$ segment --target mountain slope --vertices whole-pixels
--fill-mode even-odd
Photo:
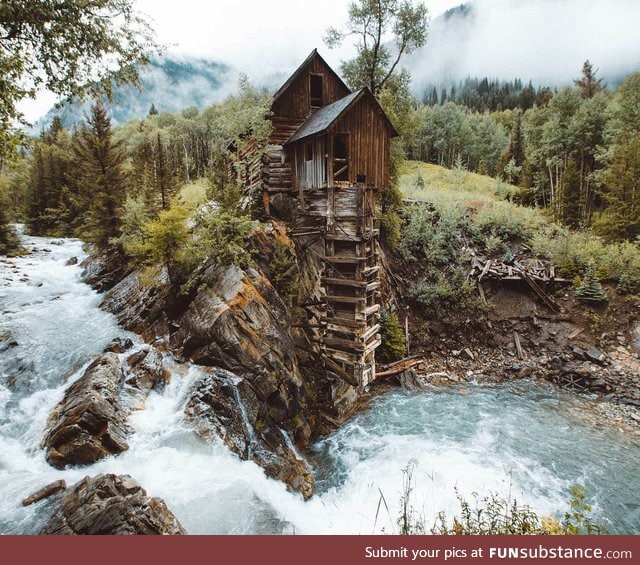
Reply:
[[[147,115],[153,103],[159,112],[177,112],[189,107],[203,108],[226,97],[235,85],[235,72],[228,66],[222,63],[201,59],[167,56],[153,61],[141,74],[142,90],[129,86],[115,87],[113,101],[104,103],[109,110],[114,125],[120,124],[132,119],[141,118]],[[60,116],[66,128],[71,128],[82,121],[90,106],[91,101],[64,103],[60,108],[53,108],[33,126],[33,130],[36,134],[43,128],[47,128],[54,115]]]

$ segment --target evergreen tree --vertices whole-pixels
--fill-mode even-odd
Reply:
[[[177,183],[176,172],[167,154],[164,143],[158,131],[156,143],[154,149],[154,179],[156,198],[159,199],[161,209],[166,211],[169,207],[171,199],[177,191]]]
[[[112,137],[111,122],[103,105],[99,101],[92,106],[91,112],[73,144],[76,166],[78,184],[88,202],[87,220],[85,226],[85,237],[100,249],[105,250],[112,249],[115,241],[121,234],[121,221],[125,198],[126,180],[123,167],[126,156],[120,144],[113,141]]]
[[[584,302],[597,304],[598,303],[603,303],[608,301],[608,297],[596,275],[595,263],[591,261],[588,266],[583,280],[579,286],[575,289],[574,293],[577,299]]]
[[[380,360],[388,362],[400,359],[406,354],[406,340],[404,331],[395,312],[382,309],[380,319],[382,343],[377,351],[377,355]]]
[[[159,113],[154,103],[152,103],[148,112],[148,117],[151,117],[158,114]]]
[[[589,60],[586,60],[583,65],[582,72],[582,76],[578,79],[574,80],[574,83],[580,92],[583,99],[589,99],[599,92],[603,91],[605,87],[602,83],[602,79],[596,79],[597,70],[594,71],[592,65]]]
[[[29,197],[27,216],[27,222],[30,232],[37,235],[49,234],[54,235],[72,235],[72,226],[73,220],[77,213],[77,207],[72,205],[75,200],[72,196],[72,192],[70,176],[71,161],[69,137],[60,120],[56,115],[53,120],[48,130],[42,134],[40,140],[36,142],[30,168]]]
[[[284,243],[276,241],[269,265],[270,277],[271,282],[274,286],[283,300],[287,305],[291,306],[298,293],[299,288],[297,282],[300,275],[293,255],[288,246]]]
[[[18,245],[16,234],[9,224],[9,218],[7,212],[7,208],[8,208],[4,191],[3,186],[0,186],[0,255],[9,253],[15,249]]]
[[[500,159],[498,166],[498,170],[507,174],[508,182],[518,185],[521,179],[520,177],[525,159],[525,148],[524,133],[522,127],[522,113],[519,109],[513,112],[513,116],[507,149]],[[507,173],[507,167],[509,167],[509,173]]]

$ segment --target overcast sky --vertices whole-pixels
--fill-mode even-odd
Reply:
[[[440,78],[454,68],[458,76],[483,74],[503,78],[519,77],[543,82],[546,78],[577,76],[582,63],[587,57],[607,74],[640,67],[640,0],[476,0],[477,18],[464,37],[440,37],[434,27],[430,45],[410,63],[416,83]],[[314,47],[318,47],[330,64],[337,67],[340,60],[350,56],[349,47],[331,51],[322,42],[326,28],[332,25],[338,27],[346,22],[348,0],[136,0],[137,9],[150,17],[157,32],[159,41],[168,45],[171,52],[223,62],[248,75],[256,82],[277,72],[289,74]],[[462,4],[464,0],[425,0],[432,20],[449,8]],[[22,105],[28,119],[35,119],[51,106],[53,99],[41,97],[36,103]]]
[[[138,9],[152,18],[161,41],[177,45],[173,50],[192,55],[222,60],[249,74],[263,73],[268,74],[290,66],[295,68],[313,48],[318,47],[332,65],[340,60],[336,51],[329,51],[322,41],[326,28],[332,25],[338,27],[346,21],[349,0],[209,0],[137,0]],[[431,16],[437,16],[449,8],[460,4],[463,0],[426,0]]]

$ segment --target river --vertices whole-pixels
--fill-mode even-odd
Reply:
[[[63,477],[69,485],[87,475],[109,472],[129,473],[152,495],[162,497],[190,534],[287,533],[396,533],[404,468],[415,459],[413,505],[430,526],[439,510],[453,515],[457,510],[456,491],[466,498],[493,492],[530,504],[537,513],[561,515],[566,509],[571,485],[584,485],[597,517],[615,533],[640,533],[640,448],[619,430],[587,424],[593,400],[561,393],[548,386],[525,381],[492,387],[471,384],[419,393],[395,392],[373,399],[369,408],[330,436],[315,443],[307,454],[316,476],[318,493],[308,502],[265,475],[254,462],[241,461],[220,443],[206,444],[182,422],[182,410],[189,388],[200,372],[196,366],[174,371],[170,384],[161,392],[152,391],[145,410],[133,413],[129,451],[87,467],[58,471],[47,464],[40,445],[48,414],[61,399],[68,384],[80,376],[85,365],[115,337],[127,335],[112,316],[98,309],[101,297],[81,281],[81,267],[66,264],[71,257],[84,257],[81,241],[23,237],[26,248],[34,250],[29,256],[0,260],[0,533],[36,533],[47,519],[51,506],[46,500],[24,509],[20,501],[46,484]]]

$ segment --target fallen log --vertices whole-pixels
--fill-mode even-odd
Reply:
[[[417,355],[408,357],[394,363],[385,366],[383,371],[376,372],[375,379],[382,378],[386,378],[394,376],[411,369],[426,360],[422,357]]]

